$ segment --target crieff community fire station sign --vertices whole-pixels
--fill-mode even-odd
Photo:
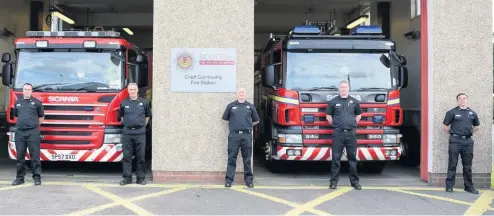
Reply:
[[[236,48],[172,48],[171,53],[171,92],[236,92]]]

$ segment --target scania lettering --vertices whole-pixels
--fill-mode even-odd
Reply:
[[[48,98],[49,102],[79,102],[78,97],[63,97],[51,96]]]
[[[120,33],[113,31],[76,31],[44,32],[32,31],[27,33],[27,37],[15,39],[16,59],[15,65],[11,60],[11,56],[8,52],[2,55],[3,68],[2,73],[2,83],[10,88],[10,95],[7,99],[7,120],[10,125],[9,130],[9,141],[7,147],[11,159],[16,159],[17,153],[15,147],[16,117],[12,114],[16,99],[22,98],[22,88],[24,83],[31,83],[33,87],[33,96],[42,101],[45,112],[45,119],[40,126],[41,138],[41,161],[106,162],[117,162],[122,160],[121,134],[122,130],[122,122],[117,119],[118,108],[122,100],[129,96],[125,85],[130,82],[136,82],[140,88],[140,93],[147,95],[146,88],[148,84],[148,74],[151,70],[148,66],[148,55],[139,48],[120,37]],[[147,157],[150,153],[150,127],[147,127],[148,142]],[[30,159],[29,154],[26,159]]]
[[[356,130],[357,136],[357,160],[365,165],[369,171],[379,173],[384,170],[386,162],[400,159],[403,147],[401,140],[400,126],[403,120],[403,111],[400,105],[400,89],[407,87],[407,77],[406,58],[397,54],[394,41],[385,39],[379,26],[357,26],[351,34],[332,34],[337,27],[331,23],[309,23],[292,29],[288,35],[271,35],[264,49],[260,52],[255,65],[255,103],[262,121],[254,128],[255,147],[265,152],[266,159],[272,172],[280,172],[289,167],[282,164],[287,161],[330,161],[332,157],[332,135],[333,131],[326,118],[325,111],[328,101],[337,96],[339,83],[343,80],[349,81],[350,95],[359,101],[364,112]],[[342,161],[348,160],[344,154]]]
[[[338,96],[340,95],[327,95],[327,101],[329,101]],[[360,95],[349,95],[359,101],[362,101],[362,99]]]

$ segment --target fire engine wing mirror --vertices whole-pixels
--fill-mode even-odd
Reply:
[[[408,71],[407,67],[399,67],[399,77],[400,87],[402,88],[406,88],[408,85]]]
[[[138,64],[134,67],[136,67],[135,81],[139,87],[144,87],[148,85],[148,79],[147,75],[148,75],[143,64]]]
[[[142,55],[138,55],[136,59],[136,62],[139,63],[144,63],[144,56]]]
[[[273,88],[274,84],[275,86],[274,75],[275,71],[274,69],[274,65],[269,65],[271,66],[267,66],[262,74],[262,84],[264,87]]]
[[[382,54],[380,58],[381,63],[388,68],[390,68],[390,61],[388,57],[386,55]]]
[[[11,78],[13,70],[12,69],[12,64],[8,62],[4,64],[2,68],[2,84],[6,86],[10,86],[11,84]]]
[[[2,56],[2,60],[1,60],[3,63],[7,63],[11,61],[11,57],[10,53],[3,53]]]
[[[407,63],[407,60],[405,56],[399,55],[400,61],[401,59],[401,63],[404,67]]]

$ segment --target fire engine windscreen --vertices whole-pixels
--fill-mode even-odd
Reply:
[[[32,83],[34,91],[80,91],[97,92],[118,91],[122,89],[123,85],[123,73],[125,66],[124,57],[117,52],[105,52],[101,53],[93,52],[56,52],[20,51],[18,56],[17,69],[15,76],[14,89],[21,90],[24,83]]]
[[[325,87],[337,87],[343,79],[349,82],[351,91],[369,88],[388,89],[392,88],[390,69],[383,65],[380,60],[380,56],[384,53],[305,53],[289,52],[287,55],[287,65],[286,88],[297,90],[308,90],[312,88]]]

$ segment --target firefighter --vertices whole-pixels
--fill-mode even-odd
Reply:
[[[132,183],[132,156],[135,151],[136,167],[137,184],[145,185],[146,169],[145,155],[146,145],[146,127],[151,116],[151,110],[149,101],[138,96],[138,87],[136,83],[129,83],[127,89],[128,89],[129,97],[120,103],[119,114],[119,119],[123,119],[122,145],[123,147],[123,158],[122,162],[123,170],[123,179],[119,184],[123,186]]]
[[[360,121],[362,112],[359,101],[349,95],[349,83],[346,81],[341,81],[339,85],[339,95],[328,102],[328,106],[326,110],[326,116],[329,123],[333,127],[332,142],[332,161],[330,185],[330,189],[336,189],[339,178],[339,174],[342,154],[345,147],[350,169],[350,182],[353,188],[361,191],[361,187],[359,183],[359,178],[357,175],[357,162],[356,158],[357,144],[356,134],[357,122]]]
[[[32,85],[26,82],[23,86],[23,97],[16,101],[13,113],[17,120],[15,135],[15,144],[17,155],[17,171],[16,178],[12,183],[12,185],[20,185],[24,183],[24,178],[26,174],[25,160],[27,148],[29,152],[31,159],[31,167],[35,186],[36,185],[41,185],[41,173],[40,150],[40,125],[44,118],[44,110],[41,101],[33,97],[32,96]]]
[[[253,126],[259,123],[259,115],[254,105],[245,100],[246,89],[240,87],[237,91],[237,100],[227,105],[223,115],[222,119],[229,122],[228,149],[228,158],[226,175],[225,180],[225,187],[231,187],[231,185],[234,180],[236,168],[236,161],[239,150],[241,149],[244,167],[244,180],[247,187],[252,188],[254,187],[253,182],[253,177],[251,165],[252,149],[252,130]]]
[[[474,132],[478,131],[480,123],[477,113],[467,106],[468,102],[468,98],[465,93],[461,93],[456,96],[458,105],[447,112],[443,122],[445,131],[450,134],[449,139],[449,145],[448,156],[449,154],[447,177],[445,183],[447,192],[453,192],[453,187],[455,183],[456,168],[458,161],[458,157],[460,154],[463,168],[464,190],[470,193],[477,194],[479,193],[475,188],[472,181],[472,170],[473,148],[474,140],[471,138]]]

